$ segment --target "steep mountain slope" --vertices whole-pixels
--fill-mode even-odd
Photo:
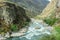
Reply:
[[[39,15],[49,2],[50,1],[44,0],[8,0],[15,3],[16,3],[22,7],[24,7],[26,9],[27,13],[27,14],[29,17],[33,17],[37,15]]]
[[[51,13],[57,11],[55,10],[56,6],[56,0],[52,0],[43,11],[41,14],[36,17],[37,19],[37,17],[40,18],[44,19],[45,18],[51,15]]]
[[[51,24],[55,25],[59,25],[60,27],[60,0],[52,0],[43,11],[41,14],[34,18],[38,19],[42,19],[46,21],[45,22],[51,25]]]

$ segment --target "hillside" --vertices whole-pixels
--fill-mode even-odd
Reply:
[[[56,25],[60,25],[60,0],[52,0],[42,12],[42,13],[34,18],[38,19],[42,19],[46,21],[44,22],[46,22],[50,25],[51,24],[52,26],[52,24]]]
[[[56,12],[53,10],[55,10],[56,4],[56,0],[52,0],[42,12],[40,15],[39,15],[35,17],[41,19],[42,18],[43,19],[51,15],[52,12]]]

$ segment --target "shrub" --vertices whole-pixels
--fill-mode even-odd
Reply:
[[[13,24],[12,24],[10,28],[13,32],[18,31],[18,29],[17,25]]]
[[[51,26],[59,19],[53,18],[48,18],[44,19],[44,21],[45,22],[49,25]]]

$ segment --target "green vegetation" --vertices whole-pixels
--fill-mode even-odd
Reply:
[[[59,19],[53,18],[47,18],[43,20],[45,21],[43,22],[45,22],[50,25],[52,25],[50,26],[54,25],[54,23]]]
[[[47,36],[43,36],[41,40],[56,40],[54,35],[50,35],[50,37],[48,34]]]
[[[46,35],[41,38],[41,40],[60,40],[60,34],[58,33],[55,35]]]
[[[55,26],[55,30],[59,33],[60,33],[60,26]]]
[[[47,35],[45,34],[42,36],[43,37],[37,40],[56,40],[54,35]]]
[[[60,40],[60,25],[59,24],[60,24],[60,17],[56,18],[56,15],[60,15],[58,13],[56,14],[56,11],[54,10],[52,12],[50,12],[51,15],[47,17],[44,19],[44,22],[46,22],[48,25],[53,26],[55,28],[56,34],[53,32],[53,34],[51,34],[55,36],[55,39],[54,40]],[[50,39],[47,38],[47,39],[44,39],[44,40],[50,40]],[[50,36],[53,37],[53,36]],[[51,40],[52,40],[52,39]]]
[[[50,35],[43,35],[42,38],[37,39],[40,40],[60,40],[60,25],[58,26],[54,26],[55,30],[56,33],[52,32],[54,33]]]
[[[55,36],[56,36],[56,40],[60,40],[60,26],[54,26],[56,31],[57,32]]]
[[[60,34],[58,32],[56,35],[56,40],[60,40]]]
[[[15,32],[16,31],[18,31],[18,29],[17,25],[13,24],[12,24],[10,28],[11,30]]]
[[[45,22],[51,26],[55,24],[55,23],[58,19],[56,17],[54,9],[55,10],[54,8],[50,13],[50,15],[47,15],[49,16],[45,18],[44,21]]]
[[[11,24],[10,30],[14,32],[15,32],[19,31],[20,27],[16,24]],[[29,22],[25,22],[22,24],[22,28],[29,24]]]
[[[24,24],[22,26],[24,27],[30,23],[28,22],[24,22]]]

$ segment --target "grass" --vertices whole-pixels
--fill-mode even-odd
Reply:
[[[60,26],[55,26],[55,30],[59,33],[60,33]]]
[[[60,40],[60,25],[56,26],[54,26],[57,33],[55,36],[56,36],[56,40]]]
[[[56,40],[54,35],[50,35],[44,34],[41,39],[40,37],[38,40]]]
[[[55,25],[54,27],[54,24],[60,19],[54,18],[50,17],[52,18],[45,18],[44,21],[45,22],[51,26],[53,26],[55,30],[57,33],[55,34],[54,32],[53,34],[55,38],[56,39],[52,39],[55,40],[60,40],[60,25]],[[42,38],[45,40],[52,40],[51,38],[45,38],[47,39]],[[53,37],[52,35],[51,37]]]

